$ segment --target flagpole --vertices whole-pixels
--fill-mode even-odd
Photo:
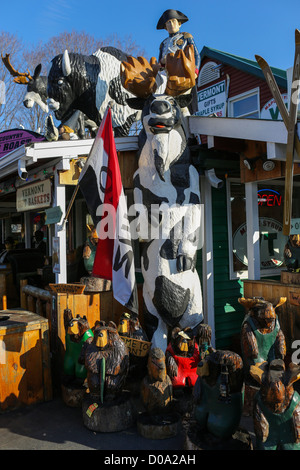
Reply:
[[[77,184],[73,192],[73,194],[70,201],[64,218],[59,231],[63,230],[66,223],[75,199],[79,189],[79,180],[78,178]],[[113,103],[114,102],[110,101],[107,106],[106,110],[103,117],[97,133],[101,132],[103,125],[104,122],[109,109],[111,109]],[[90,151],[89,154],[90,155],[93,149],[95,142],[96,138],[95,138]],[[88,157],[82,170],[84,169],[88,161],[89,157]]]

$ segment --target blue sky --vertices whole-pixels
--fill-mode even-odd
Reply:
[[[166,37],[166,31],[156,30],[157,22],[162,13],[169,8],[178,9],[188,16],[189,21],[181,27],[182,31],[190,32],[194,37],[199,50],[206,46],[255,60],[255,53],[266,59],[271,66],[287,69],[293,65],[294,57],[294,33],[296,28],[300,28],[300,0],[294,0],[243,0],[210,0],[204,1],[190,0],[190,2],[157,0],[148,1],[136,0],[125,1],[115,0],[51,0],[32,0],[28,3],[20,0],[9,1],[1,0],[1,30],[16,33],[27,43],[45,42],[51,37],[65,31],[84,31],[98,38],[105,38],[116,33],[121,38],[129,35],[145,52],[146,57],[157,56],[160,42]]]

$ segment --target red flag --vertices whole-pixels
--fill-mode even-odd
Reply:
[[[109,107],[104,116],[89,156],[79,178],[79,186],[85,198],[99,238],[94,262],[93,271],[94,276],[111,280],[114,297],[123,305],[134,312],[138,313],[134,260],[130,234],[130,230],[127,213],[127,205],[123,189],[117,153],[113,134],[111,112]]]

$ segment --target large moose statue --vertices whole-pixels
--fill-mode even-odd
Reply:
[[[139,212],[140,238],[145,242],[142,257],[142,271],[144,279],[143,292],[145,328],[153,346],[166,351],[169,331],[176,326],[183,328],[189,327],[193,329],[198,326],[203,319],[201,285],[195,268],[198,244],[201,213],[200,203],[199,174],[190,162],[190,154],[185,131],[185,123],[182,113],[191,100],[190,90],[195,82],[195,66],[193,49],[191,45],[184,51],[178,51],[174,54],[168,54],[166,63],[167,83],[163,83],[163,78],[159,73],[159,65],[154,57],[149,62],[143,56],[136,59],[130,56],[121,66],[122,86],[137,97],[128,100],[131,107],[142,110],[142,120],[143,128],[139,135],[139,156],[138,169],[134,175],[134,197],[136,210]]]
[[[125,59],[126,55],[118,49],[108,46],[100,49],[90,56],[76,53],[70,53],[66,50],[52,59],[48,77],[48,86],[47,91],[49,108],[54,112],[56,119],[64,122],[72,109],[78,109],[99,126],[107,106],[111,104],[112,120],[115,137],[128,135],[131,125],[137,119],[138,113],[129,107],[126,100],[131,95],[122,88],[120,77],[120,68],[121,60]]]
[[[48,113],[49,111],[48,104],[47,85],[48,81],[46,75],[41,75],[42,64],[38,64],[35,69],[32,76],[29,71],[25,72],[20,72],[14,68],[14,67],[11,63],[10,54],[6,54],[2,58],[2,62],[13,78],[14,82],[21,85],[26,85],[26,92],[23,99],[23,104],[27,109],[31,109],[35,104],[39,106],[43,112]],[[77,110],[71,109],[68,114],[64,117],[64,121],[61,125],[67,126],[73,129],[80,139],[85,138],[85,129],[88,129],[93,137],[97,128],[96,123],[89,119],[81,112]]]

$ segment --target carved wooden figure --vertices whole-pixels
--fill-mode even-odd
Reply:
[[[178,432],[180,420],[180,415],[174,411],[173,389],[171,380],[167,373],[165,358],[164,352],[159,348],[154,348],[150,350],[148,360],[148,373],[142,382],[141,389],[141,396],[146,412],[140,414],[137,420],[137,427],[139,434],[146,438],[153,439],[165,439],[175,436]]]
[[[298,234],[296,235],[290,235],[284,250],[284,256],[285,264],[288,270],[288,271],[295,272],[299,272],[300,270],[300,235]]]
[[[217,438],[224,439],[231,437],[238,427],[242,413],[243,405],[243,362],[239,354],[229,351],[218,350],[209,354],[199,363],[198,370],[198,378],[194,390],[195,412],[195,417],[198,427],[201,431],[210,433]]]
[[[121,315],[118,327],[118,332],[121,338],[131,338],[140,341],[144,342],[148,342],[148,338],[140,323],[137,315],[132,312],[125,312]],[[129,348],[129,360],[130,364],[128,376],[129,380],[142,378],[146,374],[147,368],[148,354],[139,354],[140,350],[136,353]]]
[[[106,325],[104,321],[100,321],[95,323],[94,334],[94,340],[90,343],[86,343],[81,354],[81,362],[84,362],[87,372],[87,381],[90,395],[96,402],[101,403],[114,400],[122,390],[129,370],[129,353],[127,348],[123,341],[119,337],[115,323],[111,321]]]
[[[198,377],[197,372],[197,367],[200,360],[199,348],[191,329],[189,327],[182,330],[178,326],[172,330],[171,340],[166,351],[166,357],[167,371],[172,381],[173,389],[188,387],[192,388],[195,384]]]
[[[128,391],[124,390],[125,383],[129,368],[129,352],[127,347],[118,334],[116,324],[111,321],[107,324],[103,321],[97,321],[94,330],[94,341],[82,349],[81,361],[84,361],[87,371],[88,394],[87,392],[82,403],[83,421],[85,426],[94,431],[99,432],[117,432],[125,429],[133,425],[136,413],[135,408]]]
[[[253,420],[254,418],[254,429],[256,437],[256,446],[258,450],[300,450],[300,397],[297,391],[294,390],[293,383],[300,378],[300,366],[290,362],[288,369],[282,359],[274,359],[269,363],[266,361],[262,363],[251,366],[250,373],[260,386],[259,392],[255,395]]]
[[[210,354],[210,353],[215,351],[215,350],[211,345],[211,341],[212,331],[211,327],[207,324],[201,323],[199,327],[196,335],[196,339],[198,343],[199,347],[200,360],[204,359],[206,355]]]
[[[241,342],[242,354],[245,370],[245,414],[252,414],[253,399],[254,395],[257,391],[257,384],[253,379],[250,373],[250,366],[263,361],[270,361],[276,358],[284,359],[286,352],[286,347],[285,338],[280,326],[278,318],[276,314],[275,309],[284,303],[287,299],[282,297],[276,306],[271,303],[260,298],[249,298],[251,299],[240,298],[239,301],[245,308],[247,312],[242,324],[241,333]]]
[[[64,314],[64,323],[66,334],[65,338],[66,340],[66,349],[63,366],[64,375],[63,382],[68,385],[73,384],[82,385],[87,375],[86,369],[84,365],[79,363],[78,361],[80,357],[83,344],[91,342],[94,336],[85,315],[81,318],[80,314],[73,318],[71,309],[65,309]]]
[[[93,268],[94,261],[97,248],[98,239],[98,235],[96,230],[94,226],[90,227],[90,234],[86,242],[84,247],[83,252],[84,265],[87,272],[91,275]]]
[[[140,227],[139,238],[144,241],[142,260],[144,312],[145,328],[153,347],[158,347],[165,352],[168,344],[168,331],[176,326],[194,328],[203,320],[201,285],[195,266],[199,239],[199,231],[201,215],[199,181],[198,171],[191,165],[182,109],[190,103],[191,95],[187,93],[195,83],[195,61],[191,45],[185,51],[181,50],[167,56],[166,67],[168,72],[167,83],[163,83],[158,73],[159,67],[155,58],[151,59],[149,64],[143,57],[135,58],[129,57],[126,62],[122,62],[121,75],[123,86],[138,98],[129,100],[130,106],[142,109],[143,129],[139,135],[139,167],[134,176],[134,198],[137,209],[140,213],[139,222]]]
[[[149,414],[158,414],[167,411],[172,404],[173,396],[173,392],[172,383],[167,373],[165,358],[165,355],[161,349],[157,348],[154,348],[150,350],[148,361],[148,374],[143,380],[141,388],[141,395],[144,406]]]
[[[280,326],[278,318],[275,311],[279,306],[286,302],[286,297],[281,297],[278,303],[274,305],[272,303],[260,298],[254,298],[250,299],[240,298],[239,301],[246,309],[247,313],[243,321],[241,333],[241,342],[244,365],[248,374],[250,366],[258,362],[267,361],[277,358],[284,359],[286,352],[286,347],[285,338]]]

